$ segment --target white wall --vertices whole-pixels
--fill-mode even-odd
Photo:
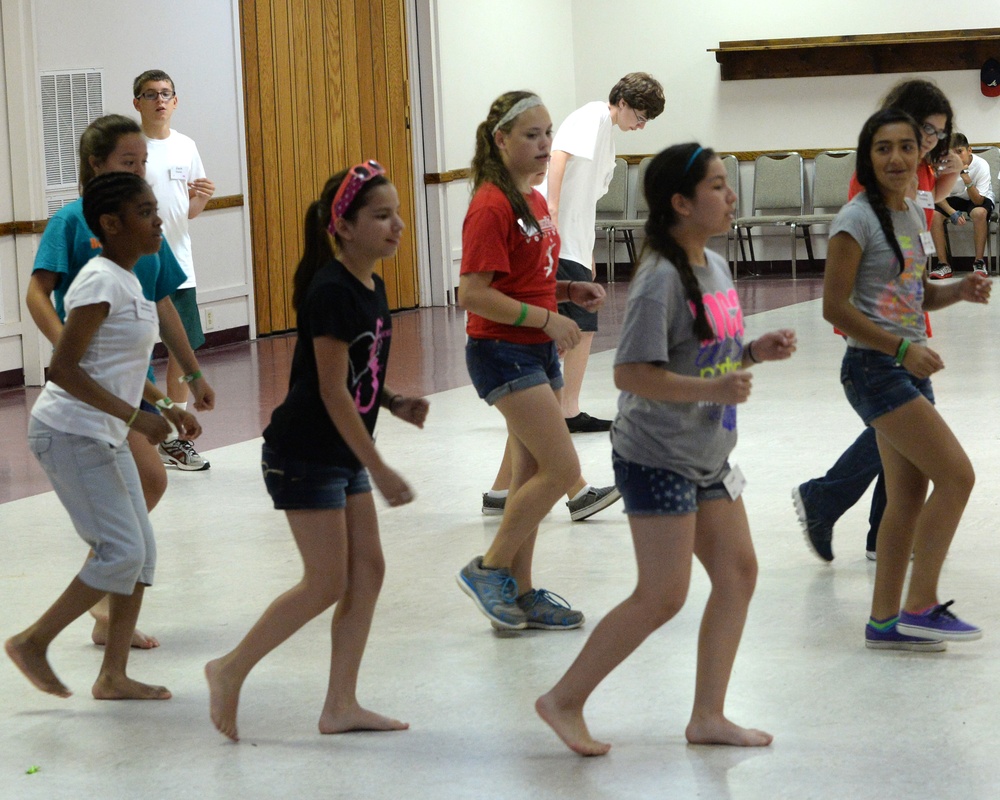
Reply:
[[[443,124],[447,140],[447,170],[467,166],[474,128],[496,91],[530,82],[546,100],[556,125],[570,110],[593,99],[604,99],[616,80],[630,71],[649,71],[665,85],[666,112],[640,132],[615,132],[618,154],[653,153],[680,141],[698,140],[721,151],[766,149],[854,147],[861,124],[892,85],[907,76],[901,74],[721,82],[719,64],[708,50],[727,40],[880,33],[992,27],[982,5],[950,6],[906,0],[847,0],[791,4],[786,0],[719,0],[694,6],[659,0],[580,0],[539,3],[506,2],[500,14],[496,5],[476,0],[440,0],[437,22],[441,31],[441,92],[446,99],[455,93],[455,102],[446,102]],[[980,94],[978,70],[920,73],[938,84],[949,97],[955,110],[956,125],[974,142],[1000,140],[1000,101]],[[451,254],[460,253],[460,223],[469,197],[466,183],[454,183],[447,192]],[[775,257],[787,258],[786,234],[781,235],[783,249]],[[744,207],[749,204],[749,180],[745,180]],[[562,82],[573,80],[570,100]]]
[[[105,111],[139,117],[132,104],[132,79],[148,68],[164,69],[175,81],[180,103],[171,125],[196,140],[209,177],[216,183],[216,196],[246,195],[239,32],[236,23],[238,0],[173,0],[168,4],[106,0],[17,0],[29,8],[33,18],[35,62],[19,65],[26,73],[79,68],[102,68],[105,80]],[[203,320],[205,309],[214,308],[214,331],[250,324],[253,330],[252,280],[247,211],[246,207],[206,212],[190,224]],[[0,338],[0,371],[21,367],[19,349]],[[7,312],[7,298],[23,293],[25,286],[13,286],[0,258],[0,294]],[[20,325],[25,335],[35,335],[28,319]]]

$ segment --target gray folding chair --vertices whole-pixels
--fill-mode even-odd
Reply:
[[[612,179],[606,194],[598,199],[596,207],[597,213],[596,228],[605,234],[608,250],[607,273],[607,282],[614,282],[615,252],[616,231],[627,221],[628,173],[628,164],[623,158],[617,158]],[[634,264],[634,244],[631,234],[628,230],[625,242],[631,260]]]
[[[750,247],[751,261],[756,261],[751,230],[755,227],[789,227],[791,235],[791,257],[792,277],[796,278],[796,226],[792,220],[804,214],[804,177],[802,156],[796,152],[787,152],[760,155],[754,162],[753,211],[751,215],[738,217],[735,223],[739,233],[745,229]]]
[[[812,213],[795,217],[792,223],[794,227],[802,229],[810,264],[815,263],[810,234],[810,226],[831,223],[840,207],[847,203],[851,176],[855,173],[856,157],[856,150],[828,150],[817,154],[814,161],[814,172],[812,188]],[[819,209],[825,210],[822,214]]]

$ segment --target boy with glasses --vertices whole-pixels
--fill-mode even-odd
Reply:
[[[615,126],[624,131],[640,130],[649,121],[660,115],[664,108],[664,95],[662,85],[647,73],[628,73],[611,89],[608,100],[591,102],[571,113],[559,127],[553,139],[546,193],[551,218],[559,230],[561,245],[557,276],[559,280],[592,281],[596,273],[593,254],[595,241],[596,203],[608,190],[615,166],[616,153],[612,133]],[[571,433],[610,431],[611,421],[594,418],[579,409],[579,395],[597,324],[597,314],[571,302],[559,304],[559,313],[574,319],[582,332],[581,342],[565,356],[562,402],[564,417]]]
[[[133,103],[141,118],[141,125],[148,147],[146,178],[152,187],[158,203],[158,212],[163,221],[163,233],[188,278],[171,297],[185,327],[192,349],[197,349],[205,342],[196,297],[196,283],[188,222],[202,212],[215,190],[214,183],[207,178],[197,147],[192,139],[170,128],[170,122],[178,102],[174,84],[169,75],[161,70],[147,70],[133,81]],[[211,464],[199,454],[190,442],[174,437],[158,445],[162,462],[190,472],[208,469]],[[182,409],[186,407],[190,379],[172,356],[168,356],[166,392]]]
[[[928,276],[933,279],[949,278],[953,273],[952,267],[940,259],[947,254],[944,230],[945,218],[958,227],[965,225],[968,219],[972,220],[975,252],[973,271],[984,276],[988,276],[984,258],[989,223],[996,201],[993,190],[989,164],[982,158],[972,153],[967,137],[961,133],[954,133],[950,140],[951,151],[961,159],[963,167],[950,195],[936,204],[936,213],[931,224],[931,231],[939,258],[939,264]]]

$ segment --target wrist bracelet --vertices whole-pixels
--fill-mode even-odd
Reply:
[[[544,331],[550,320],[550,317],[551,313],[549,309],[546,309],[546,318],[544,323],[543,324],[540,329]]]
[[[178,379],[180,383],[189,383],[202,378],[203,374],[201,370],[196,371],[183,376]]]
[[[570,302],[574,302],[572,301],[571,292],[571,288],[573,284],[576,281],[570,280],[569,284],[567,286],[567,298]]]
[[[894,360],[896,365],[902,366],[906,354],[910,345],[910,341],[904,337],[901,340],[896,352],[895,358]]]
[[[525,302],[521,302],[521,306],[520,313],[516,320],[512,323],[514,327],[518,327],[522,325],[526,318],[528,313],[528,306]]]
[[[156,407],[162,410],[168,410],[173,408],[174,404],[172,400],[168,397],[163,397],[155,402]]]
[[[402,395],[396,393],[389,401],[387,408],[390,413],[394,413],[394,408],[396,401],[402,399]]]
[[[751,362],[755,364],[761,363],[756,358],[753,353],[752,348],[755,340],[751,340],[748,344],[745,349],[748,356]]]
[[[961,217],[961,212],[956,210],[951,214],[949,218],[952,224],[957,224],[957,220]]]
[[[140,412],[140,407],[136,407],[132,412],[126,423],[126,428],[131,428],[138,416]]]

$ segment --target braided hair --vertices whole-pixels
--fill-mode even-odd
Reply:
[[[911,126],[918,146],[921,140],[921,130],[912,116],[899,108],[890,108],[875,113],[865,123],[860,133],[858,143],[856,172],[859,183],[864,187],[867,199],[878,220],[883,233],[898,260],[900,274],[903,269],[905,260],[895,233],[890,210],[886,204],[884,196],[876,177],[871,152],[874,138],[879,129],[889,124],[902,123]]]
[[[671,200],[676,193],[693,199],[696,185],[705,177],[709,163],[715,156],[714,151],[694,143],[688,143],[673,146],[659,153],[649,164],[645,174],[643,190],[649,206],[649,217],[645,225],[646,247],[670,261],[678,271],[687,297],[694,311],[693,333],[703,341],[716,339],[716,335],[706,313],[699,284],[686,252],[674,237],[672,229],[678,220]]]
[[[344,169],[330,177],[324,186],[319,198],[310,204],[304,217],[304,250],[293,277],[293,294],[292,303],[297,315],[301,314],[306,294],[314,276],[330,257],[331,253],[328,229],[331,221],[331,208],[337,192],[343,182],[348,177],[349,169]],[[352,222],[356,220],[358,211],[366,205],[367,194],[375,187],[388,184],[389,180],[384,175],[376,175],[363,185],[341,217]]]
[[[536,95],[529,91],[511,91],[500,96],[492,104],[486,119],[477,127],[475,151],[471,166],[473,195],[485,183],[491,183],[501,190],[510,203],[516,218],[520,218],[529,231],[532,227],[540,231],[540,226],[525,196],[518,188],[502,159],[500,151],[494,140],[494,129],[512,107],[522,100]],[[510,133],[517,119],[516,116],[498,128],[505,133]]]
[[[102,243],[106,243],[106,234],[100,223],[101,215],[119,213],[127,202],[151,189],[144,179],[132,173],[120,172],[111,172],[96,176],[83,187],[83,213],[85,221],[93,233]]]

